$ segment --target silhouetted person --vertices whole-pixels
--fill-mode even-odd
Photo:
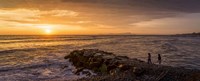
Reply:
[[[152,54],[148,53],[148,64],[152,64],[151,59],[151,55]]]
[[[160,53],[159,55],[158,53],[158,61],[160,65],[161,63],[161,59],[162,61],[161,57]]]

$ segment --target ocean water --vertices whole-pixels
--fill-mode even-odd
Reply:
[[[78,78],[85,77],[85,75],[81,75],[79,76],[72,73],[76,70],[72,65],[72,64],[63,58],[67,55],[72,51],[78,49],[85,49],[89,48],[102,50],[115,53],[115,54],[120,55],[127,56],[131,58],[137,58],[146,62],[147,58],[147,53],[152,53],[152,62],[157,64],[157,54],[160,53],[162,57],[162,64],[175,67],[182,67],[190,69],[200,69],[200,37],[186,37],[164,36],[0,36],[0,81],[13,81],[36,80],[73,80]]]

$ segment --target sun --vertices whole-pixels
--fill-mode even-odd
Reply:
[[[39,27],[41,29],[43,34],[46,35],[52,35],[54,32],[54,28],[53,30],[54,26],[55,25],[43,24],[36,27]]]
[[[50,29],[45,29],[45,34],[49,35],[50,34],[52,33],[52,30]]]

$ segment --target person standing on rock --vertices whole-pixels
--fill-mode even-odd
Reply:
[[[161,54],[158,54],[158,63],[161,64]]]
[[[151,59],[151,55],[152,54],[148,53],[148,64],[152,64]]]

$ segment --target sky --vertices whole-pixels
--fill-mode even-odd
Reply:
[[[102,34],[130,34],[128,33],[137,34],[176,34],[196,32],[200,32],[200,0],[0,0],[0,35],[84,35],[93,34],[97,35]]]

